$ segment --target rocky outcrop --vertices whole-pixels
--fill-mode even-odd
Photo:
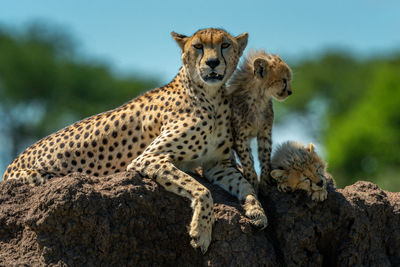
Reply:
[[[272,188],[260,199],[269,217],[269,226],[263,232],[253,228],[236,199],[221,189],[199,178],[202,183],[211,190],[215,202],[214,211],[216,219],[213,232],[213,240],[206,255],[192,248],[189,243],[188,227],[191,217],[191,209],[187,200],[166,191],[155,182],[132,172],[127,172],[99,178],[76,174],[53,179],[43,186],[33,187],[11,180],[0,184],[0,266],[112,266],[309,266],[400,266],[400,193],[385,192],[372,183],[360,182],[341,190],[329,189],[328,199],[321,203],[313,203],[302,191],[290,194],[281,193]]]

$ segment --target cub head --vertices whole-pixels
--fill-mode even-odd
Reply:
[[[196,84],[209,87],[218,87],[224,84],[232,74],[236,68],[238,61],[244,50],[247,44],[248,34],[244,33],[236,37],[232,36],[224,30],[220,29],[209,28],[200,30],[191,36],[187,36],[173,32],[171,34],[182,50],[182,59],[184,68],[186,68],[190,80]]]
[[[292,191],[300,189],[310,192],[311,191],[317,191],[326,189],[327,183],[327,178],[326,165],[324,161],[318,156],[312,143],[310,143],[307,147],[303,146],[298,143],[286,143],[279,148],[288,149],[283,154],[285,158],[278,162],[273,163],[273,169],[271,172],[271,177],[275,179],[279,183],[283,182],[288,184],[288,185]],[[293,147],[287,148],[284,145]]]
[[[292,94],[291,82],[292,76],[291,70],[287,64],[277,55],[270,55],[262,51],[261,52],[257,52],[252,56],[254,75],[260,85],[259,87],[263,90],[268,90],[264,94],[271,96],[281,101],[285,100],[288,96]]]

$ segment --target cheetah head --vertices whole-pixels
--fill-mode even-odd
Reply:
[[[236,37],[232,36],[224,30],[220,29],[209,28],[197,31],[193,36],[187,36],[171,32],[172,36],[179,45],[182,51],[182,59],[184,68],[186,68],[190,80],[196,84],[209,87],[219,87],[225,83],[235,70],[239,59],[243,52],[247,44],[248,34],[244,33]]]
[[[306,147],[304,146],[298,147],[298,155],[294,154],[288,159],[283,161],[280,166],[271,171],[271,176],[279,183],[285,182],[288,186],[288,189],[293,191],[298,189],[308,191],[307,192],[324,190],[327,186],[327,177],[331,177],[326,171],[326,163],[319,157],[315,151],[314,145],[311,143]]]
[[[287,64],[277,55],[268,55],[265,53],[261,53],[260,57],[255,58],[253,62],[254,74],[256,78],[263,85],[259,87],[266,91],[265,94],[266,95],[272,96],[278,100],[282,101],[292,94],[291,81],[292,75],[291,70]]]

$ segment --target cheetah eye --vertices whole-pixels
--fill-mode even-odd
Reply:
[[[283,90],[286,90],[287,86],[287,79],[283,79],[283,82],[284,86]]]
[[[202,50],[203,49],[203,45],[201,44],[197,44],[193,45],[194,48],[198,50]]]
[[[225,49],[231,46],[230,45],[229,43],[222,43],[221,48],[223,49]]]

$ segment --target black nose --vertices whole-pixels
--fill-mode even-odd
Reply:
[[[206,62],[207,65],[213,69],[219,65],[220,63],[219,59],[208,59]]]
[[[320,180],[316,185],[320,187],[324,186],[323,185],[323,180]]]
[[[288,95],[291,95],[292,93],[292,91],[288,91]]]

